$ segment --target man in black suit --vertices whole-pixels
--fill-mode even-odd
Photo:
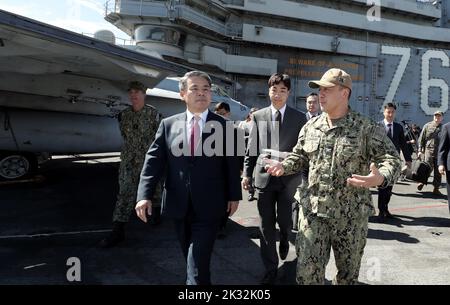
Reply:
[[[319,110],[319,97],[317,93],[315,92],[310,92],[306,97],[306,109],[307,111],[305,115],[306,115],[306,119],[309,120],[312,118],[317,116],[320,115]]]
[[[406,139],[402,125],[398,123],[394,122],[396,109],[396,105],[392,103],[387,103],[384,107],[384,120],[379,122],[385,129],[388,137],[393,143],[398,153],[402,151],[407,167],[411,168],[411,153],[408,148]],[[379,213],[378,217],[380,221],[384,221],[386,217],[387,218],[393,218],[393,215],[389,212],[388,207],[389,202],[392,194],[393,185],[382,188],[378,188],[378,205]]]
[[[447,196],[449,207],[450,212],[450,185],[448,180],[450,176],[450,153],[449,155],[450,147],[450,122],[443,125],[440,135],[439,145],[438,150],[438,170],[441,175],[446,175],[447,183]]]
[[[253,171],[255,179],[254,184],[257,190],[258,198],[257,204],[260,218],[260,249],[262,258],[266,271],[260,284],[274,284],[276,279],[279,259],[276,248],[276,223],[278,222],[280,233],[279,253],[282,260],[286,259],[289,249],[289,243],[288,238],[292,228],[292,206],[295,200],[294,196],[297,188],[301,182],[301,173],[282,177],[273,177],[266,172],[262,159],[267,156],[263,149],[272,149],[272,152],[290,152],[296,144],[300,130],[307,121],[304,114],[286,105],[290,90],[290,77],[285,74],[275,73],[270,78],[268,82],[271,105],[253,113],[253,123],[250,133],[247,151],[245,159],[242,183],[244,189],[248,190]],[[272,154],[272,158],[277,157]]]
[[[162,201],[162,214],[175,220],[175,227],[187,265],[186,285],[210,285],[210,262],[214,243],[221,219],[228,212],[230,216],[235,212],[242,197],[240,183],[239,163],[233,148],[227,150],[227,145],[235,145],[225,141],[228,132],[232,132],[231,139],[233,139],[234,131],[233,125],[228,126],[224,118],[207,110],[211,100],[211,80],[207,73],[197,71],[187,72],[180,82],[180,97],[186,102],[187,111],[162,120],[153,143],[148,150],[142,171],[137,197],[136,212],[139,218],[146,222],[146,214],[151,214],[152,201],[157,183],[163,176],[165,177]],[[229,150],[233,151],[230,155],[226,154]]]

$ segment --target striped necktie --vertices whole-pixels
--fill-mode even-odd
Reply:
[[[194,116],[192,120],[191,134],[190,141],[190,148],[191,156],[194,156],[195,148],[197,147],[200,137],[200,131],[199,120],[202,119],[198,116]]]

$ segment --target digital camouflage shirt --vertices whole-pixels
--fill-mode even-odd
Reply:
[[[433,120],[424,125],[423,129],[419,137],[419,152],[425,153],[426,150],[429,155],[437,157],[437,152],[439,144],[439,137],[442,126],[442,124],[437,125]]]
[[[160,115],[154,107],[146,105],[140,111],[134,112],[132,107],[130,107],[121,112],[118,117],[120,129],[124,142],[121,153],[122,160],[134,160],[134,162],[142,164],[146,153],[150,145],[153,141],[160,122]]]
[[[392,185],[400,174],[401,160],[394,146],[382,128],[373,121],[349,109],[348,114],[343,118],[335,121],[334,126],[330,128],[327,121],[328,115],[325,113],[310,120],[301,130],[297,143],[289,157],[285,159],[282,163],[286,175],[297,172],[309,166],[309,172],[308,181],[300,186],[295,197],[304,208],[322,217],[338,218],[354,215],[373,215],[374,211],[370,189],[351,186],[345,181],[354,174],[363,175],[368,175],[370,171],[370,163],[374,162],[385,179],[383,186]]]

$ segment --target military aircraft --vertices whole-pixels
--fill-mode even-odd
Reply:
[[[0,179],[12,180],[24,177],[37,169],[38,157],[50,154],[69,154],[111,152],[120,151],[122,141],[116,117],[119,112],[129,105],[126,91],[128,82],[132,80],[142,81],[148,88],[153,88],[168,76],[183,75],[189,68],[163,60],[155,56],[149,56],[150,50],[144,54],[93,38],[85,36],[4,11],[0,9],[0,101]],[[172,97],[149,95],[149,101],[162,110],[164,116],[185,110],[184,104],[173,90],[161,89]],[[239,104],[240,113],[243,117],[248,108]]]

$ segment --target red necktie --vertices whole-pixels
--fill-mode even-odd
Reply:
[[[190,146],[191,156],[194,156],[195,149],[198,143],[200,135],[200,128],[199,123],[200,117],[194,115],[191,129]]]

